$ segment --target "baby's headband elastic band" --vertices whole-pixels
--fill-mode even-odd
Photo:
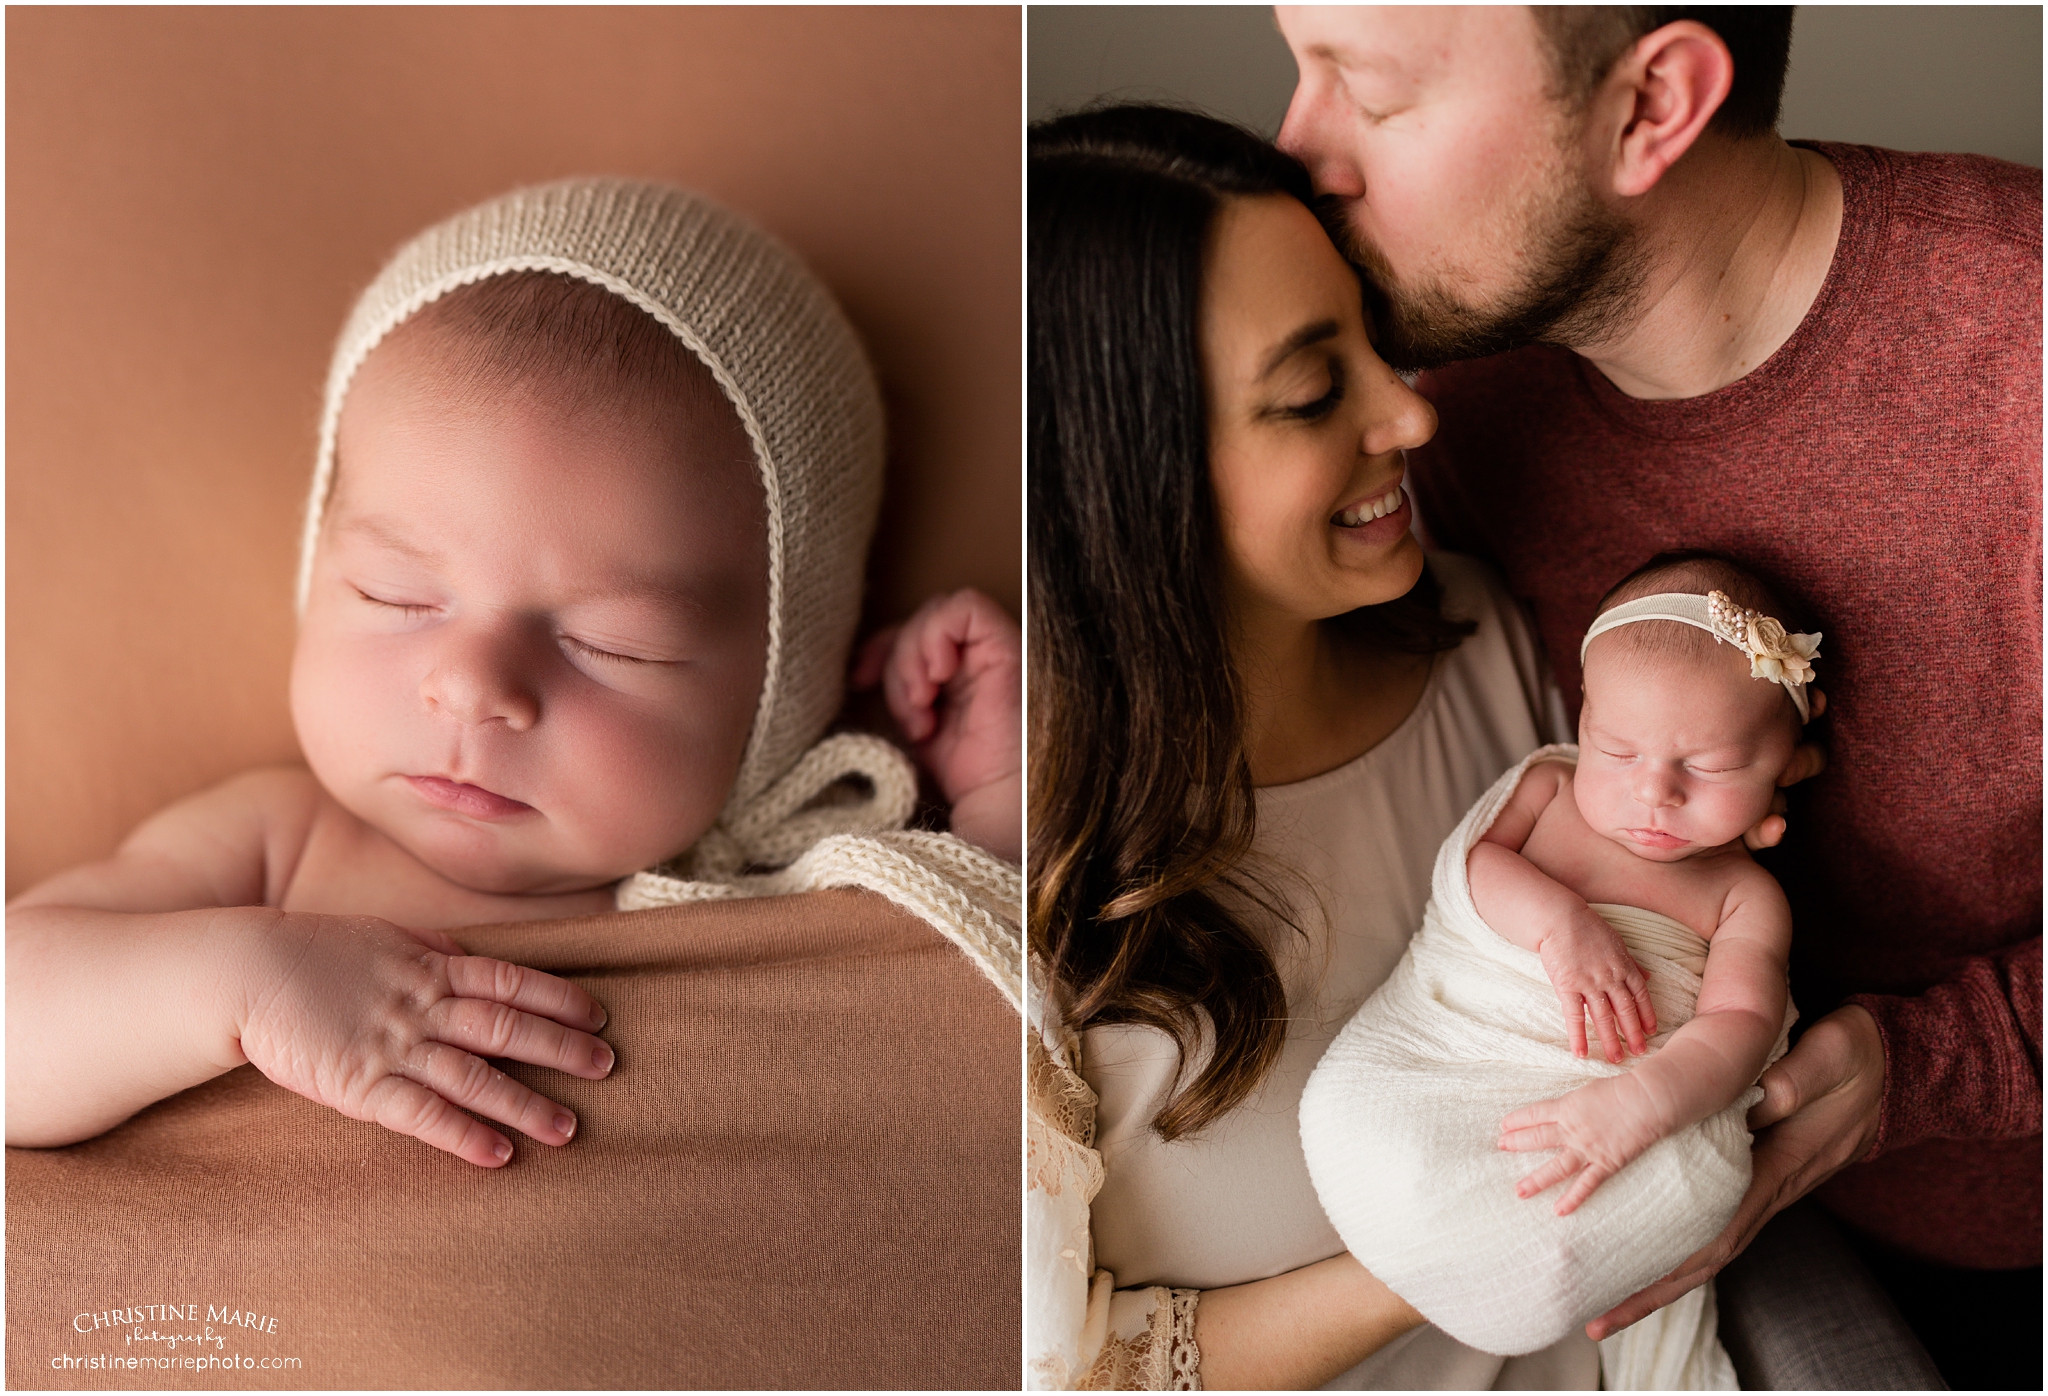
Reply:
[[[1663,620],[1695,626],[1736,647],[1751,659],[1751,677],[1778,682],[1786,689],[1803,723],[1812,720],[1805,688],[1814,678],[1812,662],[1817,659],[1822,633],[1788,633],[1778,620],[1736,605],[1725,593],[1714,591],[1707,594],[1663,593],[1627,601],[1600,615],[1590,627],[1581,646],[1581,664],[1592,639],[1609,630],[1638,621]]]

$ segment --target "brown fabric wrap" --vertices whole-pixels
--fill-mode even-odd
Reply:
[[[618,1066],[598,1083],[507,1062],[506,1069],[579,1115],[576,1140],[557,1150],[512,1133],[517,1153],[503,1170],[487,1171],[288,1093],[246,1066],[156,1105],[104,1136],[63,1149],[7,1151],[7,1383],[14,1388],[1011,1387],[1020,1381],[1020,1028],[1015,1014],[956,947],[876,896],[837,891],[457,931],[464,948],[565,975],[605,1003]],[[299,1369],[129,1370],[127,1357],[299,1358]],[[120,1368],[52,1370],[64,1354],[121,1361]],[[204,1343],[149,1341],[137,1335],[206,1334]]]

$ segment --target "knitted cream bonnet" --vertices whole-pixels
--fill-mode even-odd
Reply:
[[[621,907],[875,882],[837,866],[880,833],[899,851],[937,839],[942,863],[976,851],[947,837],[901,831],[915,802],[915,774],[901,753],[879,738],[846,733],[819,741],[843,700],[843,673],[858,616],[865,557],[882,489],[882,410],[874,378],[850,324],[827,292],[784,246],[745,220],[696,193],[658,183],[579,177],[511,192],[430,227],[402,247],[359,298],[343,329],[330,366],[300,561],[297,601],[303,609],[324,511],[333,486],[337,423],[352,378],[373,349],[412,314],[451,290],[500,274],[558,272],[604,287],[657,319],[704,363],[745,426],[765,492],[768,541],[768,630],[763,687],[734,788],[713,830],[671,863],[620,884]],[[864,802],[816,798],[850,773],[865,777],[873,792]],[[935,909],[875,887],[929,919]],[[980,950],[967,946],[996,978]]]

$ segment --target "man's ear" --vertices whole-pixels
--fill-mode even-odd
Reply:
[[[1618,117],[1611,176],[1613,192],[1623,198],[1644,195],[1689,150],[1728,95],[1733,79],[1733,58],[1725,42],[1710,28],[1696,21],[1681,19],[1644,35],[1615,63],[1595,100]]]

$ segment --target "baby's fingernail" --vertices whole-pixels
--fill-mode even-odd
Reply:
[[[554,1120],[554,1125],[558,1133],[566,1137],[572,1137],[575,1131],[577,1122],[574,1116],[566,1112],[557,1114]]]
[[[593,1051],[592,1056],[593,1067],[602,1072],[608,1072],[614,1065],[616,1059],[612,1049],[600,1043]]]
[[[501,1139],[493,1148],[494,1155],[501,1161],[509,1160],[513,1152],[512,1147],[508,1142]]]
[[[608,1021],[608,1012],[600,1005],[593,1005],[593,1017],[594,1029],[602,1029]]]

